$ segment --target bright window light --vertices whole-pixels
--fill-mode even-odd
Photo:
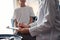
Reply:
[[[8,26],[11,26],[11,19],[13,15],[13,8],[14,10],[13,5],[13,0],[0,0],[0,34],[12,34],[14,32],[10,29],[5,28]]]

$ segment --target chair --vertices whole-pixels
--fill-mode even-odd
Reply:
[[[33,17],[33,22],[37,21],[37,16],[33,16],[32,19]]]

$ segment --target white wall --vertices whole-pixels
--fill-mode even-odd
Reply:
[[[36,16],[38,16],[38,9],[39,7],[38,0],[28,0],[27,5],[31,6],[33,9]]]

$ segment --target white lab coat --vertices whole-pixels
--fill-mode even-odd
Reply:
[[[32,36],[36,36],[36,40],[57,40],[58,35],[60,35],[60,33],[56,31],[55,32],[54,26],[54,22],[56,21],[54,21],[56,16],[57,10],[56,6],[56,2],[54,2],[58,0],[42,0],[41,4],[39,5],[41,5],[40,8],[40,13],[38,21],[37,21],[34,23],[30,24],[31,27],[32,25],[35,27],[32,27],[29,29],[29,31]],[[37,24],[38,25],[36,25],[36,24]],[[56,34],[57,34],[57,35],[56,36]],[[35,24],[35,25],[34,25],[34,24]]]

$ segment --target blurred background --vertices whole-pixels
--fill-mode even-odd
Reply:
[[[18,0],[0,0],[0,34],[13,34],[13,31],[9,29],[5,28],[8,26],[12,26],[11,21],[14,11],[15,8],[19,7]],[[33,9],[36,17],[37,16],[38,18],[39,12],[39,6],[40,2],[39,1],[41,0],[26,0],[26,4],[27,6],[31,6]],[[60,0],[58,1],[60,2]],[[60,3],[58,4],[60,5]]]
[[[19,7],[18,0],[0,0],[0,34],[13,34],[13,31],[10,29],[5,28],[8,26],[12,26],[11,22],[12,16],[13,18],[14,9],[18,7]],[[38,0],[26,0],[26,4],[27,6],[31,6],[33,8],[35,15],[38,15],[38,9],[39,7]]]

